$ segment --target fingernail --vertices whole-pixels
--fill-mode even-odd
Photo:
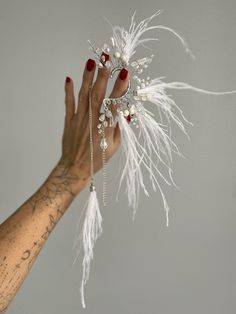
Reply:
[[[71,78],[67,76],[66,79],[66,83],[69,83],[71,80]]]
[[[108,61],[110,57],[109,55],[104,52],[103,52],[101,56],[101,57],[104,56],[105,58],[104,62]]]
[[[88,59],[87,61],[86,68],[88,71],[92,71],[93,67],[94,69],[95,61],[92,59]]]
[[[128,74],[128,72],[124,67],[120,72],[119,77],[121,80],[125,80]]]

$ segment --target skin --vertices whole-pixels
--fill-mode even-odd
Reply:
[[[94,152],[94,174],[102,168],[102,157],[100,145],[100,136],[97,131],[99,112],[103,99],[106,95],[106,91],[109,78],[110,70],[106,68],[98,69],[95,80],[96,65],[92,71],[88,71],[85,66],[81,85],[78,96],[78,100],[75,100],[73,79],[69,82],[65,82],[65,112],[64,129],[62,139],[61,157],[46,179],[34,194],[28,199],[10,216],[0,225],[0,313],[5,313],[8,307],[30,270],[42,248],[55,226],[66,211],[74,199],[84,188],[89,186],[90,180],[90,158],[88,109],[89,111],[89,86],[93,83],[92,92],[93,130]],[[108,143],[109,144],[106,155],[107,162],[118,149],[120,142],[120,131],[117,123],[116,127],[107,127],[105,130]],[[128,75],[125,80],[121,80],[118,76],[114,84],[110,97],[119,97],[124,94],[128,86]]]

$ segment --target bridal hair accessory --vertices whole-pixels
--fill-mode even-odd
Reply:
[[[148,26],[151,20],[163,11],[159,10],[150,17],[142,20],[137,26],[135,20],[135,11],[132,17],[130,26],[128,30],[123,27],[113,25],[107,20],[113,30],[109,42],[96,49],[89,39],[88,41],[99,68],[106,67],[110,70],[110,78],[114,77],[114,73],[126,67],[129,73],[128,89],[121,98],[104,98],[100,111],[99,119],[97,125],[97,131],[101,137],[100,142],[103,164],[103,205],[106,206],[106,151],[109,145],[105,131],[106,127],[114,127],[119,124],[121,135],[121,145],[124,162],[118,188],[117,197],[123,181],[125,181],[128,203],[133,209],[133,220],[137,209],[140,190],[142,189],[146,196],[150,196],[143,178],[143,168],[148,173],[153,190],[159,190],[162,200],[166,215],[166,224],[169,225],[169,207],[159,181],[162,180],[169,185],[173,185],[178,188],[173,179],[172,160],[172,152],[184,158],[172,138],[171,122],[175,123],[189,139],[185,124],[194,125],[187,120],[179,107],[166,91],[170,89],[188,89],[202,93],[217,95],[236,93],[236,91],[222,92],[209,91],[195,87],[183,82],[165,82],[163,77],[151,79],[150,76],[142,77],[154,58],[153,54],[138,59],[134,59],[137,47],[141,45],[148,48],[143,44],[159,38],[143,38],[144,33],[151,30],[167,30],[179,39],[186,52],[191,58],[196,59],[183,37],[171,28],[161,25]],[[86,210],[83,226],[79,236],[75,238],[74,247],[79,243],[80,247],[75,258],[74,263],[79,255],[82,241],[84,251],[82,280],[80,289],[82,305],[85,309],[84,287],[89,278],[90,263],[93,258],[93,250],[95,242],[102,232],[102,220],[94,182],[93,163],[92,107],[91,98],[91,87],[89,93],[89,115],[90,137],[91,169],[90,197],[86,203],[82,213]],[[151,102],[157,108],[158,120],[148,108]],[[161,170],[166,168],[166,174]]]

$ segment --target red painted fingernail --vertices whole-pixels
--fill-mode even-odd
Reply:
[[[125,80],[128,74],[128,72],[124,67],[120,72],[119,77],[121,80]]]
[[[104,52],[103,52],[101,56],[104,56],[105,58],[105,62],[109,60],[110,56]]]
[[[71,80],[71,78],[67,76],[66,79],[66,83],[69,83]]]
[[[95,65],[95,61],[92,59],[88,59],[87,61],[86,68],[88,71],[92,71],[92,69],[93,69]]]

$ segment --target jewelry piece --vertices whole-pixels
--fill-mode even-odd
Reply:
[[[176,124],[185,135],[189,138],[185,125],[186,123],[193,125],[185,117],[182,111],[166,91],[170,89],[188,89],[202,93],[214,95],[223,95],[236,93],[236,91],[222,92],[207,91],[182,82],[174,82],[166,83],[163,76],[153,79],[148,76],[144,77],[145,72],[153,59],[154,55],[142,57],[131,61],[136,52],[137,47],[149,41],[158,40],[158,38],[141,38],[148,30],[166,30],[179,39],[186,52],[190,57],[195,58],[184,39],[174,30],[163,25],[149,26],[151,21],[163,11],[159,10],[136,25],[134,11],[129,29],[125,31],[124,27],[114,26],[107,20],[113,30],[108,44],[106,43],[100,48],[95,48],[89,39],[90,50],[93,52],[98,68],[106,67],[110,69],[110,78],[113,78],[115,73],[123,68],[127,69],[129,73],[129,79],[127,91],[119,98],[104,98],[101,106],[97,130],[101,136],[100,145],[102,153],[103,167],[103,202],[106,206],[106,152],[109,146],[105,132],[106,127],[115,127],[118,122],[120,128],[122,153],[124,162],[116,197],[117,197],[123,181],[126,181],[126,192],[128,199],[128,205],[133,208],[133,220],[138,206],[140,190],[148,197],[149,193],[144,182],[143,169],[148,174],[152,187],[155,192],[159,190],[165,211],[167,227],[169,223],[169,207],[159,181],[163,181],[169,185],[173,185],[178,188],[172,177],[172,153],[182,156],[172,137],[172,121]],[[84,284],[88,281],[90,261],[93,257],[93,247],[96,240],[102,231],[101,223],[102,219],[99,209],[93,178],[93,149],[91,109],[91,94],[89,112],[90,122],[91,170],[90,198],[83,229],[83,244],[85,253],[83,263],[83,275],[81,289],[82,304],[84,308]],[[157,109],[158,118],[149,109],[152,105]]]

